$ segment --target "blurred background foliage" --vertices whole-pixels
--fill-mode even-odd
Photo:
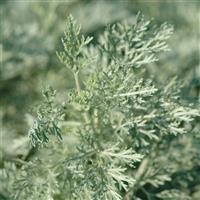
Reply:
[[[85,35],[90,35],[94,36],[94,42],[97,37],[104,29],[107,24],[111,24],[117,21],[133,19],[140,10],[148,20],[153,18],[159,25],[165,21],[174,25],[175,32],[170,41],[171,52],[160,55],[161,59],[157,62],[148,66],[147,65],[146,76],[152,76],[159,84],[163,84],[175,75],[182,80],[184,84],[183,91],[183,97],[188,101],[198,104],[200,92],[200,64],[199,60],[200,52],[200,1],[188,1],[178,0],[174,1],[160,0],[88,0],[50,1],[46,2],[38,1],[29,1],[5,0],[0,2],[0,16],[1,20],[0,29],[0,48],[1,54],[0,85],[0,95],[1,93],[0,105],[1,137],[2,141],[0,146],[1,152],[1,167],[5,160],[24,156],[28,151],[29,147],[27,135],[28,129],[32,119],[32,115],[34,108],[40,101],[42,88],[48,85],[52,85],[60,94],[59,99],[62,100],[66,95],[66,90],[74,86],[70,72],[66,73],[66,69],[61,66],[56,55],[56,51],[60,49],[61,42],[60,41],[65,25],[65,20],[70,12],[82,26],[82,30]],[[199,125],[197,124],[196,130],[199,131]]]

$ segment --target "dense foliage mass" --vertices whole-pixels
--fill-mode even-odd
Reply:
[[[2,154],[2,158],[0,173],[0,199],[33,200],[37,199],[46,200],[90,199],[107,200],[144,200],[171,199],[176,200],[193,199],[197,200],[200,192],[200,178],[198,174],[200,168],[199,115],[200,117],[199,98],[198,73],[195,73],[190,86],[181,83],[176,77],[172,78],[165,75],[164,81],[159,81],[164,77],[157,65],[161,65],[163,61],[157,59],[163,57],[163,53],[169,50],[167,42],[173,31],[173,27],[165,22],[156,24],[153,20],[147,21],[139,14],[134,17],[127,17],[127,21],[108,25],[104,31],[100,30],[86,37],[81,33],[81,29],[71,15],[67,18],[66,28],[61,41],[62,47],[58,48],[57,56],[64,67],[62,70],[57,70],[58,74],[52,84],[43,91],[43,100],[36,105],[32,115],[27,114],[26,118],[30,127],[28,136],[17,139],[10,149],[3,147],[6,154]],[[32,68],[37,64],[34,60],[29,61],[29,57],[23,54],[18,62],[28,65],[31,69],[28,75],[21,71],[14,72],[9,70],[16,58],[12,58],[13,54],[8,52],[16,50],[3,42],[3,47],[7,49],[3,61],[7,67],[2,71],[3,83],[12,82],[16,77],[25,82],[34,71]],[[57,62],[53,55],[55,38],[44,34],[51,30],[52,34],[59,35],[59,30],[52,31],[50,23],[44,23],[48,25],[38,37],[40,45],[44,48],[44,39],[51,44],[47,50],[41,48],[41,52],[36,51],[37,47],[24,53],[30,53],[33,49],[44,66],[53,65]],[[58,8],[57,3],[48,6],[51,11]],[[7,87],[14,87],[11,85],[2,84],[2,89],[5,93]],[[3,109],[2,114],[6,113],[5,118],[9,118],[9,110]],[[20,151],[17,156],[13,153],[16,149]],[[154,75],[159,77],[152,77],[154,70],[158,70]],[[94,7],[93,3],[89,2],[88,6]],[[15,130],[24,131],[24,127]],[[4,132],[9,130],[7,124]],[[169,59],[174,56],[168,53]],[[112,0],[108,5],[112,8]],[[194,71],[198,69],[195,64]],[[54,15],[49,14],[49,19]],[[113,22],[118,18],[113,17]],[[38,92],[36,87],[33,92]],[[103,2],[98,5],[103,6]],[[21,45],[19,41],[16,45]]]

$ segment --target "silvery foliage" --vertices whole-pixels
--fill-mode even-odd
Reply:
[[[10,174],[4,170],[4,177],[12,176],[7,183],[13,185],[14,191],[9,191],[15,199],[67,200],[75,199],[86,200],[90,199],[99,200],[109,200],[154,199],[158,197],[162,199],[189,199],[188,195],[176,189],[172,189],[155,192],[157,188],[173,180],[171,175],[183,165],[187,168],[192,155],[183,160],[182,157],[189,147],[179,151],[176,145],[184,145],[184,135],[190,134],[193,120],[199,115],[199,111],[192,106],[184,103],[180,97],[180,86],[175,78],[164,86],[156,85],[153,80],[144,78],[145,68],[150,63],[158,60],[158,53],[169,50],[166,42],[173,32],[173,27],[165,23],[159,26],[154,25],[152,21],[145,21],[142,15],[138,15],[133,25],[126,23],[119,23],[108,26],[104,33],[99,37],[98,44],[91,44],[92,38],[81,36],[80,27],[70,15],[67,20],[67,26],[62,39],[63,51],[57,53],[60,60],[74,74],[75,88],[69,92],[67,100],[62,103],[58,103],[55,97],[56,93],[51,87],[44,91],[44,100],[39,107],[35,121],[29,132],[29,136],[34,147],[39,147],[37,159],[27,162],[19,161],[20,169],[9,170]],[[87,77],[81,76],[85,69]],[[60,140],[55,140],[55,136]]]

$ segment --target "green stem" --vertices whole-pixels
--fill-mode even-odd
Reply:
[[[80,96],[81,89],[80,86],[78,73],[80,72],[74,72],[74,77],[77,91]],[[89,113],[85,112],[83,114],[84,119],[87,124],[89,123],[89,119],[88,114]]]
[[[78,74],[78,72],[76,72],[75,71],[74,76],[76,87],[78,93],[79,95],[81,91],[80,86]]]
[[[146,188],[145,190],[142,186],[141,189],[143,191],[147,198],[147,200],[151,200],[151,197],[149,193],[148,192],[147,190],[146,192]]]
[[[128,191],[125,196],[124,199],[125,200],[130,200],[132,198],[133,194],[138,188],[140,181],[142,178],[146,170],[146,168],[148,165],[149,160],[148,158],[144,158],[139,167],[135,176],[136,182],[136,184],[132,187]]]

